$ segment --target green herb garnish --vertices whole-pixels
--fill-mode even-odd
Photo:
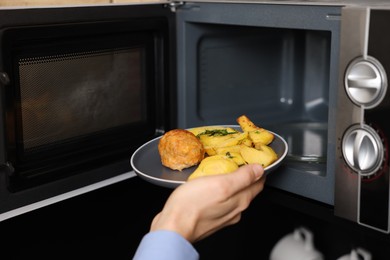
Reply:
[[[227,157],[233,159],[234,158],[229,151],[228,153],[227,151],[226,155]]]
[[[213,130],[207,130],[203,132],[198,134],[197,136],[199,137],[200,135],[217,136],[225,136],[231,134],[235,134],[238,132],[236,131],[232,132],[228,132],[228,130],[226,129],[215,129]]]

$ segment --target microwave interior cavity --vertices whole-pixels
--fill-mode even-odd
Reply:
[[[193,104],[187,107],[195,109],[194,115],[190,120],[193,126],[200,125],[231,123],[235,124],[239,113],[244,113],[248,115],[261,125],[281,134],[289,143],[289,159],[292,163],[304,161],[309,163],[313,163],[317,166],[326,162],[328,113],[331,33],[329,31],[276,28],[201,24],[191,24],[188,42],[196,53],[198,82],[194,87],[195,95],[188,95],[187,103]],[[306,168],[314,174],[325,174],[325,167],[319,170]]]
[[[330,32],[267,28],[208,26],[198,43],[199,85],[198,91],[199,99],[198,113],[199,117],[206,121],[217,118],[229,117],[241,110],[247,111],[251,114],[256,114],[259,122],[267,122],[268,125],[283,122],[288,118],[292,122],[313,121],[325,122],[327,118],[327,111],[329,63]],[[224,98],[215,100],[215,96],[224,94]],[[237,102],[237,100],[245,100],[245,102]]]

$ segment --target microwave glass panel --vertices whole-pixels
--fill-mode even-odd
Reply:
[[[69,55],[23,59],[19,61],[21,111],[23,136],[23,145],[26,150],[56,142],[140,121],[144,112],[142,87],[143,69],[143,49],[138,47],[130,49],[91,53],[77,53]]]
[[[50,27],[38,27],[30,29],[11,29],[5,32],[4,42],[6,57],[7,73],[11,80],[6,90],[7,150],[7,160],[10,165],[12,189],[18,190],[83,172],[126,159],[138,146],[156,136],[157,109],[163,102],[157,94],[164,71],[155,67],[162,62],[163,49],[162,44],[164,35],[156,28],[150,28],[147,32],[129,31],[113,30],[124,26],[113,27],[111,23],[103,24],[80,24],[77,31],[70,25],[59,26],[54,30]]]

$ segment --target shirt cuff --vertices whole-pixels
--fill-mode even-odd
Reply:
[[[145,235],[141,241],[133,258],[133,260],[157,260],[155,259],[164,260],[199,260],[199,255],[191,243],[190,243],[180,235],[176,232],[164,230],[160,230],[151,232]]]

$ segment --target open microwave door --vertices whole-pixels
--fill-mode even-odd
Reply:
[[[139,146],[160,134],[175,123],[175,114],[174,45],[174,12],[165,4],[149,4],[61,7],[47,7],[0,9],[0,72],[1,76],[0,131],[0,221],[134,176],[129,163],[130,156]]]

